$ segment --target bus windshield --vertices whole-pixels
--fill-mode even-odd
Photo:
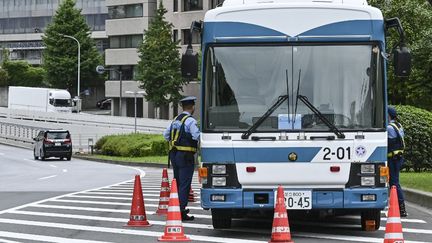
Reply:
[[[268,111],[281,96],[288,95],[287,99],[274,110],[256,130],[261,132],[287,130],[328,131],[329,127],[304,103],[296,97],[304,97],[324,116],[340,130],[356,130],[379,129],[384,128],[384,88],[382,68],[382,60],[378,46],[373,44],[317,45],[277,46],[273,45],[231,46],[210,46],[205,53],[204,102],[204,131],[237,131],[242,132],[248,129]]]

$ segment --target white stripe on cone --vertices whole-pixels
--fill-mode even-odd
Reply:
[[[178,193],[170,193],[170,198],[178,198]]]
[[[272,233],[289,233],[290,231],[289,227],[273,227],[272,229]]]
[[[401,233],[385,233],[385,237],[383,238],[388,239],[403,239],[403,234]]]
[[[180,212],[180,207],[178,206],[172,206],[168,208],[168,212]]]
[[[274,218],[287,218],[287,213],[283,213],[275,212],[274,214]]]
[[[180,220],[167,220],[166,222],[166,226],[178,226],[182,225],[182,221]]]
[[[388,217],[387,219],[387,223],[401,223],[401,219],[398,217]]]
[[[169,197],[160,197],[160,201],[170,202],[169,201]]]

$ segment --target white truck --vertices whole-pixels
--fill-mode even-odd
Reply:
[[[54,112],[71,113],[72,111],[71,95],[67,90],[46,88],[21,87],[17,86],[9,86],[8,103],[8,109],[16,109],[33,111]]]

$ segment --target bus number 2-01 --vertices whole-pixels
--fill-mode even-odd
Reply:
[[[342,147],[338,147],[335,152],[334,150],[332,153],[332,151],[329,147],[325,147],[323,150],[324,154],[325,153],[323,157],[324,160],[331,160],[331,155],[336,155],[337,159],[341,160],[344,159],[348,159],[349,161],[351,154],[351,148],[349,147],[344,148]]]

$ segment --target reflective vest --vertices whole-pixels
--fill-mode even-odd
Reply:
[[[185,129],[185,122],[187,118],[191,117],[191,116],[183,113],[178,116],[174,119],[173,123],[176,121],[180,121],[181,125],[179,129],[175,129],[171,123],[170,135],[169,146],[169,150],[175,150],[189,152],[196,152],[197,150],[198,145],[198,141],[192,139],[192,135],[191,134],[186,132]]]
[[[405,145],[404,139],[402,135],[400,130],[402,127],[400,123],[395,122],[395,123],[392,122],[388,124],[396,131],[397,137],[395,138],[388,138],[388,158],[392,158],[397,155],[401,155],[404,153]]]

